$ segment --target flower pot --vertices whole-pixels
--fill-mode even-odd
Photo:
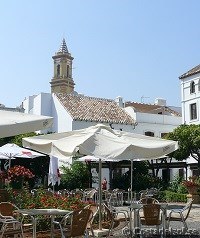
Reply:
[[[15,189],[22,189],[24,180],[23,178],[20,178],[16,179],[10,182],[12,188]]]
[[[187,187],[189,194],[193,194],[191,195],[195,194],[199,194],[198,193],[199,186],[189,186],[191,187]]]

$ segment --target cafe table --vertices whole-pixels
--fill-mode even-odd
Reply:
[[[51,219],[51,237],[53,237],[53,222],[55,218],[55,216],[64,216],[68,214],[72,213],[72,211],[59,209],[17,209],[19,210],[15,210],[15,212],[20,214],[24,216],[28,215],[32,218],[33,228],[33,238],[36,238],[36,234],[37,220],[38,216],[49,216]]]

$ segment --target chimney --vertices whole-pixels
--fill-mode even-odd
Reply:
[[[161,98],[156,98],[155,101],[155,105],[164,106],[166,106],[166,100]]]

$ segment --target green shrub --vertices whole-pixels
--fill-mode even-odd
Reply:
[[[74,162],[72,165],[67,167],[63,166],[61,168],[62,174],[63,172],[61,179],[61,183],[59,187],[61,189],[65,188],[66,189],[71,190],[79,188],[80,189],[88,188],[89,187],[89,183],[90,175],[87,167],[84,163],[80,162]]]
[[[177,192],[182,182],[183,178],[184,177],[176,176],[175,176],[173,180],[170,182],[167,190],[174,192]]]
[[[188,191],[186,187],[184,185],[180,184],[178,187],[177,192],[183,194],[189,193],[188,192]]]
[[[165,198],[166,202],[187,202],[187,194],[183,194],[169,191],[165,191]]]
[[[160,191],[156,194],[155,198],[160,202],[166,202],[166,191]]]

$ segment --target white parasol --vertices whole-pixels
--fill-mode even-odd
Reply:
[[[5,159],[8,161],[4,164],[4,168],[7,169],[11,167],[11,161],[12,159],[21,158],[33,158],[42,156],[46,156],[46,155],[30,150],[26,148],[21,147],[15,144],[9,143],[0,147],[0,159]]]

